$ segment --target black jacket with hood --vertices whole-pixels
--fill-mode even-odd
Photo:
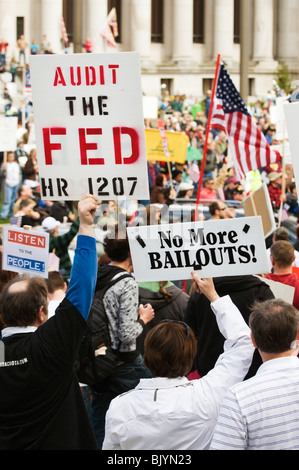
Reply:
[[[155,318],[144,326],[143,332],[137,339],[137,346],[143,355],[144,350],[143,346],[145,337],[149,330],[159,323],[161,320],[170,319],[182,321],[186,310],[189,297],[189,295],[173,284],[165,288],[166,294],[160,291],[154,292],[148,289],[139,286],[139,302],[144,305],[150,302],[155,312]]]
[[[197,349],[197,354],[194,366],[200,376],[206,375],[214,366],[219,356],[223,351],[224,338],[218,328],[215,316],[211,309],[209,300],[202,294],[194,293],[190,298],[184,320],[194,330],[198,343]],[[255,301],[264,301],[275,297],[268,285],[256,276],[250,275],[244,276],[230,276],[215,278],[214,282],[217,293],[221,297],[226,295],[230,296],[232,301],[238,308],[247,324],[248,324],[250,313],[250,309]],[[262,362],[261,357],[256,349],[251,366],[245,378],[246,379],[254,375]]]

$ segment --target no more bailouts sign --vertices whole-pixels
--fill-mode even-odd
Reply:
[[[215,277],[231,275],[259,274],[269,272],[269,268],[264,239],[261,217],[252,217],[214,221],[188,223],[164,225],[156,225],[127,228],[133,264],[134,275],[138,282],[149,281],[181,280],[191,278],[191,271],[196,270],[201,277]]]
[[[42,198],[46,200],[79,200],[83,194],[90,193],[102,199],[149,199],[148,188],[147,160],[146,156],[139,54],[134,52],[122,53],[51,55],[30,56],[30,66],[38,163]]]

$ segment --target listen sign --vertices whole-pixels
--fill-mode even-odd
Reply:
[[[47,278],[48,276],[49,240],[49,234],[46,233],[22,229],[15,226],[3,226],[3,244],[2,269],[17,272],[21,274],[38,275]]]

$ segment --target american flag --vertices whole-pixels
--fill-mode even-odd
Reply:
[[[241,181],[249,171],[258,169],[281,160],[279,152],[272,150],[264,135],[256,125],[243,100],[232,81],[224,65],[221,63],[218,77],[214,103],[211,120],[211,128],[217,128],[226,132],[230,149],[235,166],[236,177]]]
[[[61,25],[62,39],[65,44],[68,44],[68,38],[66,29],[65,24],[63,17],[61,17]]]
[[[117,46],[115,39],[118,35],[118,29],[117,20],[116,9],[112,8],[107,18],[104,26],[100,33],[101,36],[106,39],[109,45],[114,47],[118,47]]]

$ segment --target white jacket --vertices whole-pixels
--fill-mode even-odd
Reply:
[[[254,350],[250,337],[250,331],[239,311],[228,295],[213,302],[211,306],[216,316],[219,329],[226,339],[224,346],[224,352],[219,358],[214,368],[203,378],[191,381],[184,377],[172,379],[163,378],[141,379],[136,388],[113,399],[106,415],[106,428],[103,449],[142,450],[193,450],[208,449],[217,419],[220,405],[225,394],[229,387],[243,380],[250,366]]]

